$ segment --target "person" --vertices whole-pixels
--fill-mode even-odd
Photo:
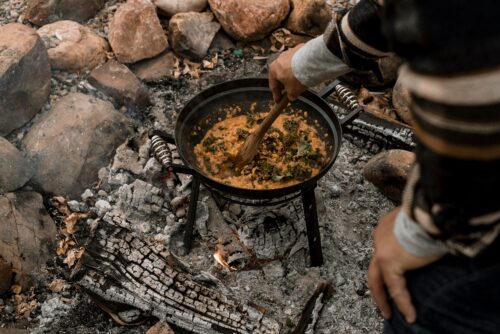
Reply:
[[[471,1],[461,0],[361,0],[355,7],[329,25],[324,34],[282,54],[269,68],[269,86],[277,102],[284,93],[293,101],[307,88],[346,73],[351,69],[378,71],[377,59],[395,53],[406,61],[400,69],[400,79],[412,95],[411,109],[416,140],[416,162],[408,179],[401,206],[381,218],[374,232],[374,252],[368,270],[368,283],[373,299],[385,318],[384,333],[500,333],[500,229],[500,50],[500,27],[498,21],[499,2],[492,0]]]

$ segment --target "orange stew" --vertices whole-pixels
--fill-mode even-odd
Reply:
[[[315,128],[307,124],[303,116],[299,113],[291,114],[281,114],[276,120],[266,134],[253,161],[238,172],[232,168],[232,162],[248,135],[256,129],[268,113],[250,113],[246,115],[231,116],[215,124],[205,135],[201,142],[195,146],[194,151],[196,155],[199,167],[208,175],[217,181],[241,188],[254,189],[264,189],[281,188],[302,182],[316,175],[326,163],[326,155],[325,144],[320,138]],[[230,173],[226,172],[231,169]]]

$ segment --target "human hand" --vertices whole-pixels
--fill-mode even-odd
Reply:
[[[417,314],[415,308],[412,303],[410,294],[407,288],[404,274],[409,271],[423,267],[436,261],[442,256],[422,257],[417,257],[409,253],[401,246],[394,233],[395,219],[401,208],[397,208],[380,218],[378,226],[373,233],[375,250],[370,263],[368,271],[368,286],[371,292],[372,298],[386,319],[391,318],[391,309],[388,300],[387,291],[399,310],[403,315],[408,323],[412,323],[416,321]]]
[[[272,62],[269,68],[269,86],[272,92],[275,102],[279,102],[284,91],[290,101],[297,99],[299,95],[307,89],[307,87],[300,83],[293,73],[291,65],[292,56],[304,45],[300,44],[295,47],[282,53],[276,60]]]

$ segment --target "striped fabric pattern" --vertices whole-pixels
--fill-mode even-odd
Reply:
[[[483,5],[464,0],[445,1],[425,0],[362,0],[347,15],[333,23],[338,28],[325,31],[325,40],[329,49],[352,67],[363,69],[374,68],[373,63],[377,58],[386,56],[392,51],[405,58],[407,63],[401,70],[401,79],[412,95],[411,111],[414,119],[414,130],[419,143],[416,152],[417,164],[407,186],[403,200],[403,208],[412,219],[419,223],[428,234],[444,242],[452,251],[474,257],[495,240],[500,232],[500,121],[500,33],[497,16],[500,6],[499,1],[485,0]]]

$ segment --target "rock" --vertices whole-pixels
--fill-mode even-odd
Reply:
[[[415,160],[415,153],[403,150],[390,150],[379,153],[369,160],[363,169],[363,176],[377,187],[381,193],[393,200],[397,201],[401,201],[402,193],[411,168]]]
[[[94,69],[91,73],[88,79],[89,83],[100,90],[104,93],[114,98],[119,105],[124,105],[128,108],[143,110],[151,105],[148,89],[137,78],[132,71],[129,70],[128,67],[113,60],[111,60],[106,63]]]
[[[26,9],[24,13],[25,17],[31,22],[39,26],[61,20],[70,20],[79,22],[83,22],[97,14],[100,9],[102,9],[107,0],[60,0],[56,1],[52,0],[28,0]]]
[[[107,42],[88,28],[73,21],[65,20],[67,21],[58,21],[54,23],[43,26],[37,32],[41,37],[47,49],[51,65],[53,69],[65,70],[76,72],[80,72],[88,69],[92,69],[107,59],[106,55],[109,49]]]
[[[99,216],[103,216],[104,214],[112,209],[110,203],[104,200],[99,200],[95,203],[95,207],[99,210],[98,211]]]
[[[94,193],[89,189],[86,189],[82,195],[81,196],[81,197],[83,201],[87,201],[89,199],[94,197]]]
[[[12,268],[11,264],[6,261],[0,256],[0,295],[2,295],[10,289],[12,282],[13,275]]]
[[[13,191],[23,186],[30,180],[34,173],[30,163],[11,143],[0,136],[0,189],[6,192]]]
[[[186,216],[186,209],[183,207],[181,207],[176,210],[175,214],[177,218],[182,218]]]
[[[221,25],[228,34],[237,40],[244,41],[255,41],[263,38],[272,31],[280,26],[281,22],[286,18],[290,10],[289,0],[255,0],[250,2],[245,0],[208,0],[209,4],[212,11]]]
[[[160,321],[158,322],[145,333],[147,334],[175,334],[175,333],[169,325],[165,322]]]
[[[176,196],[171,200],[170,204],[172,208],[177,208],[182,205],[184,205],[187,201],[187,197],[185,196]]]
[[[34,182],[40,186],[45,192],[69,196],[76,198],[97,179],[99,169],[107,165],[113,155],[114,151],[129,135],[131,126],[127,118],[115,110],[112,104],[80,93],[70,93],[57,102],[52,109],[35,123],[23,140],[24,144],[29,155],[32,159],[35,170]]]
[[[169,23],[169,42],[174,51],[180,55],[195,60],[199,60],[205,57],[215,35],[220,28],[220,24],[214,20],[214,17],[212,13],[198,13],[190,12],[188,13],[180,13],[173,16]]]
[[[144,81],[149,82],[159,81],[165,79],[172,79],[174,76],[174,71],[178,68],[179,64],[179,60],[172,51],[168,50],[153,58],[144,60],[135,64],[130,65],[130,69],[134,72],[137,77]]]
[[[118,61],[122,63],[134,63],[138,61],[156,56],[165,50],[168,45],[167,38],[163,30],[156,12],[156,7],[152,4],[150,0],[129,0],[119,7],[110,23],[108,37],[109,41]]]
[[[325,0],[291,0],[292,8],[293,8],[287,21],[285,27],[294,33],[310,35],[311,36],[317,36],[323,33],[332,18],[332,12]]]
[[[30,275],[39,270],[46,262],[54,256],[54,243],[56,236],[56,226],[45,209],[42,196],[35,192],[16,192],[0,196],[0,254],[7,262],[12,264],[12,269],[15,274],[15,282],[25,287],[31,283]]]
[[[325,182],[326,187],[329,191],[331,197],[334,198],[339,198],[342,193],[342,189],[338,184],[331,182]]]
[[[412,118],[410,110],[411,98],[410,93],[408,89],[402,85],[401,81],[398,79],[393,89],[392,102],[394,109],[396,113],[401,119],[401,120],[407,124],[412,125]]]
[[[21,24],[11,23],[0,27],[0,136],[6,135],[28,122],[41,108],[47,99],[50,92],[50,86],[51,70],[47,52],[40,38],[33,29]]]
[[[80,204],[79,202],[75,200],[70,200],[72,201],[68,201],[67,204],[69,208],[72,212],[79,212],[80,210]]]
[[[209,51],[213,51],[226,50],[234,49],[237,47],[236,46],[226,33],[221,29],[217,32],[217,33],[213,39],[212,43],[210,46]]]
[[[178,13],[191,12],[200,12],[207,7],[207,0],[152,0],[153,2],[160,11],[162,13],[169,17],[171,17]]]

